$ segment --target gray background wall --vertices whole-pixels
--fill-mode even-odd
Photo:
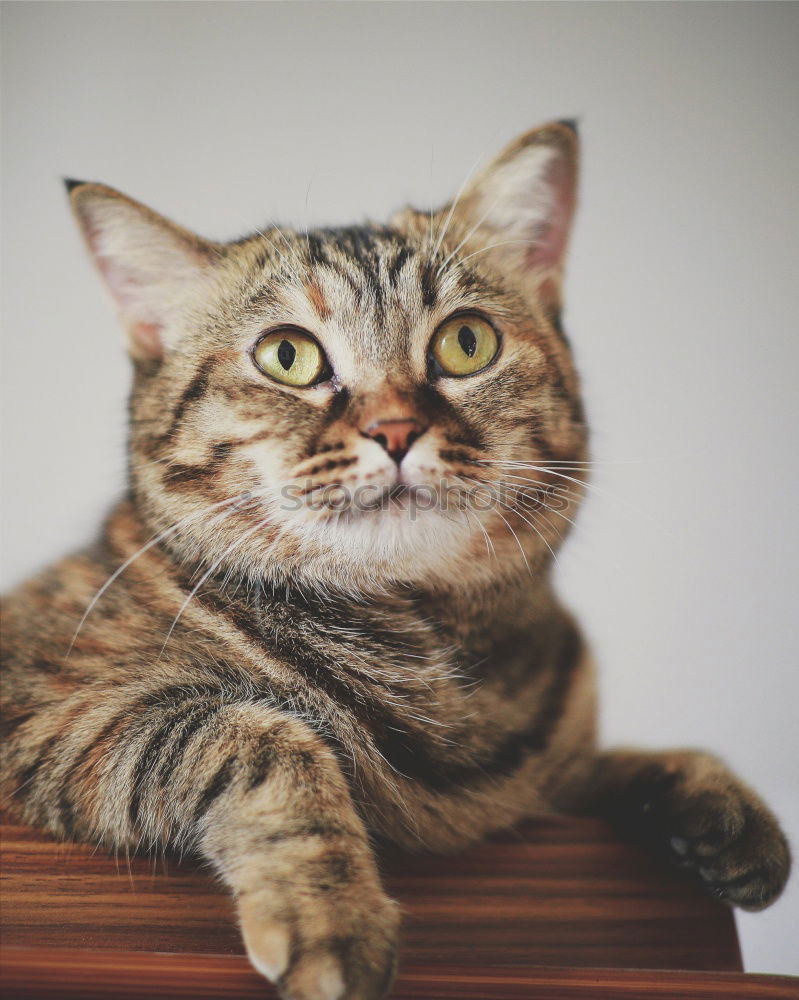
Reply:
[[[4,450],[3,585],[8,585],[89,536],[122,483],[128,368],[111,310],[86,259],[68,212],[58,175],[105,180],[209,236],[230,237],[268,220],[337,222],[384,214],[407,199],[425,205],[453,194],[472,163],[538,122],[579,114],[585,147],[582,204],[569,271],[567,320],[582,369],[593,426],[598,487],[562,560],[562,588],[594,639],[601,666],[605,738],[655,746],[702,744],[717,750],[768,797],[799,844],[797,618],[796,433],[799,126],[799,8],[794,4],[555,4],[13,3],[3,8]],[[748,969],[798,973],[799,876],[782,900],[767,913],[739,918]]]

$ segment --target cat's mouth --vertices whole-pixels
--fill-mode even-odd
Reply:
[[[420,499],[423,506],[431,506],[431,498],[427,498],[431,492],[429,488],[399,481],[393,484],[381,487],[369,497],[359,498],[354,498],[351,508],[355,514],[378,514],[386,512],[395,513],[409,511],[413,508],[420,506]]]
[[[384,467],[363,470],[357,475],[347,472],[348,467],[316,470],[335,473],[335,478],[321,482],[316,478],[296,479],[283,493],[289,497],[286,510],[301,511],[315,519],[342,527],[348,524],[391,524],[395,530],[401,521],[429,521],[437,516],[468,520],[469,511],[481,509],[476,491],[477,481],[443,468],[437,468],[432,464],[420,467],[388,469]]]
[[[426,512],[441,509],[440,491],[434,486],[399,482],[362,487],[350,492],[342,490],[330,491],[322,503],[320,498],[308,504],[327,515],[334,516],[337,523],[389,517],[395,519],[403,517],[413,521]]]

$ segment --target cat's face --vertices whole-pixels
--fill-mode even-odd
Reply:
[[[572,128],[556,124],[530,133],[498,159],[450,206],[432,215],[406,210],[388,225],[297,233],[272,227],[233,244],[212,244],[190,235],[106,187],[78,184],[71,194],[91,249],[121,308],[137,364],[132,402],[131,477],[136,503],[149,524],[182,559],[202,561],[202,572],[257,578],[291,576],[303,582],[363,590],[401,582],[417,585],[455,584],[470,577],[517,571],[549,556],[567,527],[580,475],[562,465],[584,458],[585,433],[571,356],[558,326],[560,270],[574,198],[575,138]]]

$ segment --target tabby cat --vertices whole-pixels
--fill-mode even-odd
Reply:
[[[3,695],[5,707],[4,788],[9,809],[59,837],[93,840],[113,848],[193,850],[212,863],[233,892],[250,961],[291,1000],[373,1000],[389,992],[396,964],[399,911],[382,889],[372,847],[383,840],[405,849],[455,850],[528,817],[564,810],[604,814],[692,869],[715,896],[748,909],[764,907],[782,891],[790,866],[787,842],[768,808],[716,758],[698,751],[597,750],[593,667],[579,630],[551,590],[551,564],[585,485],[587,438],[577,376],[560,322],[562,265],[575,203],[578,141],[574,124],[559,121],[524,134],[439,212],[401,211],[386,224],[295,232],[273,226],[231,243],[205,241],[105,185],[69,181],[71,201],[90,252],[118,306],[133,361],[128,488],[94,545],[56,564],[17,589],[5,602]]]

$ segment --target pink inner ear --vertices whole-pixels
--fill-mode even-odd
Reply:
[[[542,221],[536,235],[536,245],[530,248],[527,254],[527,265],[532,268],[542,268],[559,267],[562,263],[568,241],[570,226],[576,203],[576,175],[573,164],[558,155],[547,169],[546,183],[551,192],[552,202],[547,218]]]
[[[121,308],[123,317],[133,342],[133,354],[138,357],[148,359],[156,359],[163,356],[163,348],[160,335],[161,331],[161,324],[152,321],[149,317],[137,319],[135,315],[151,311],[144,308],[143,293],[138,281],[114,260],[98,254],[96,258],[98,266],[114,299]]]
[[[163,352],[160,334],[160,327],[153,323],[139,322],[132,325],[131,332],[136,348],[135,355],[148,359],[156,359],[162,357]]]

